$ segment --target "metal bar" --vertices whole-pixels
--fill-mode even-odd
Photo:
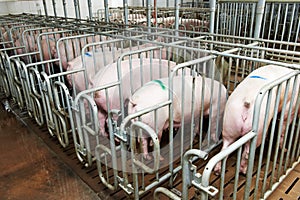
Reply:
[[[169,190],[165,188],[161,187],[157,187],[159,188],[156,188],[154,194],[154,198],[155,200],[159,200],[159,198],[160,200],[159,193],[163,193],[164,194],[170,198],[174,200],[181,200],[182,198],[177,196],[177,195],[173,193]]]
[[[265,9],[265,0],[259,0],[257,4],[256,15],[256,19],[254,31],[254,38],[257,39],[260,37],[261,27],[263,16]]]
[[[225,158],[233,152],[237,150],[239,148],[241,148],[241,146],[256,137],[257,134],[255,132],[251,131],[239,139],[235,142],[230,145],[230,148],[227,148],[223,151],[217,154],[210,159],[205,168],[202,177],[202,184],[201,182],[202,187],[206,188],[209,187],[209,182],[210,176],[214,167],[217,163]],[[203,199],[205,199],[205,195],[203,193],[204,197]]]
[[[256,98],[254,112],[253,119],[253,123],[252,127],[253,131],[257,132],[258,128],[259,120],[259,113],[261,108],[262,102],[269,90],[270,90],[275,87],[276,87],[286,80],[300,73],[296,71],[296,70],[292,72],[291,72],[288,74],[264,86],[260,91],[260,92]],[[275,154],[275,160],[276,162],[277,153],[276,151]],[[279,145],[277,138],[277,150]],[[272,184],[273,178],[271,178],[271,186],[273,183]],[[274,170],[274,165],[273,167],[273,172]],[[257,179],[260,177],[258,175]],[[275,164],[277,163],[275,162],[274,162]],[[255,186],[258,187],[258,185]],[[279,91],[279,93],[278,96],[280,93]],[[258,183],[258,180],[256,180],[257,181]],[[261,156],[262,158],[262,155]]]
[[[147,26],[150,27],[151,27],[151,1],[149,0],[146,1],[147,7]]]
[[[190,149],[185,153],[183,157],[183,161],[182,166],[183,166],[182,173],[182,199],[189,199],[188,194],[188,189],[192,184],[192,178],[190,172],[191,171],[194,169],[195,170],[192,166],[191,160],[190,160],[193,156],[197,156],[199,158],[203,160],[205,160],[208,158],[208,154],[207,153],[200,150],[192,149]]]
[[[55,18],[57,17],[56,6],[56,1],[54,0],[52,0],[52,5]]]
[[[105,14],[105,22],[108,23],[110,22],[109,15],[109,11],[108,0],[104,0],[104,4]]]
[[[47,7],[46,0],[43,0],[43,4],[45,16],[48,17],[48,11]]]
[[[210,0],[210,24],[209,31],[210,33],[214,33],[216,32],[215,29],[215,23],[216,7],[216,0]],[[217,22],[216,27],[218,27],[218,23]]]
[[[92,20],[93,19],[92,6],[92,1],[90,0],[88,0],[88,6],[89,16],[89,20]]]
[[[128,6],[128,1],[127,0],[123,0],[123,7],[124,11],[123,9],[124,24],[127,25],[128,25],[128,13],[129,15]]]
[[[175,25],[174,29],[177,30],[175,33],[175,36],[178,36],[178,32],[177,31],[179,30],[179,20],[180,22],[179,11],[180,5],[178,1],[179,0],[175,0],[174,2],[175,6],[174,4],[175,10]]]
[[[68,17],[67,10],[67,4],[66,0],[62,0],[63,4],[64,14],[66,21]]]
[[[79,19],[77,20],[81,19],[80,12],[79,1],[78,0],[74,0],[74,5],[75,11],[76,19]]]

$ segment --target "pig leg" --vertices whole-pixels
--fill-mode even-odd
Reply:
[[[142,140],[142,143],[143,155],[146,160],[152,160],[153,158],[153,157],[149,155],[148,148],[148,142],[147,137],[143,136],[141,140]],[[158,135],[158,139],[159,143],[161,141],[162,133],[164,131],[159,131]],[[153,141],[151,140],[149,145],[152,146],[153,146]],[[161,155],[160,158],[161,161],[165,159],[162,156]]]
[[[227,92],[225,87],[221,85],[215,85],[214,87],[214,91],[211,97],[213,101],[212,102],[211,111],[209,107],[207,110],[204,114],[208,116],[211,120],[210,121],[210,134],[208,135],[214,143],[218,142],[220,138],[221,137],[219,137],[222,131],[223,121],[224,112],[227,99]],[[219,90],[220,88],[221,86],[221,90]],[[218,123],[218,128],[217,126]],[[208,139],[207,137],[206,140]]]
[[[287,127],[288,125],[289,127],[290,123],[292,123],[294,115],[295,115],[296,99],[294,101],[293,107],[292,109],[289,124],[287,120],[288,120],[288,114],[290,106],[290,102],[287,103],[286,108],[284,112],[284,119],[283,121],[281,134],[280,139],[280,148],[285,150],[286,151],[288,150],[284,149],[283,142],[284,142],[284,138]]]
[[[158,139],[159,143],[160,143],[162,136],[163,130],[161,130],[160,132],[159,130]],[[160,155],[160,161],[163,161],[164,159],[164,157]],[[164,127],[164,129],[165,129],[165,128]]]
[[[217,120],[219,123],[219,127],[221,127],[222,123],[221,124],[223,115],[222,109],[220,115],[221,116],[217,116],[218,104],[216,103],[215,102],[212,106],[211,125],[210,123],[211,127],[210,128],[210,136],[213,142],[217,142],[218,140],[217,134],[219,137],[219,130],[217,130]]]
[[[240,168],[240,173],[241,173],[245,175],[247,171],[248,161],[249,156],[250,142],[247,142],[244,147],[244,152],[243,150],[242,156]]]
[[[169,128],[169,124],[167,119],[166,122],[164,124],[159,122],[158,123],[158,127],[163,127],[162,129],[160,128],[158,130],[158,135],[157,133],[158,137],[158,141],[160,142],[162,137],[163,130],[165,130]],[[178,123],[174,121],[174,125],[173,128],[177,128],[175,127],[179,128],[180,126],[180,122]],[[151,139],[150,144],[150,146],[153,146],[153,142]]]
[[[152,156],[149,155],[148,148],[148,142],[147,137],[143,136],[142,135],[141,142],[142,140],[142,145],[143,155],[144,159],[148,160],[152,160]]]
[[[98,111],[99,128],[99,130],[100,135],[107,137],[108,137],[108,133],[105,131],[106,115],[104,114],[100,111]]]
[[[223,145],[221,151],[222,152],[224,150],[235,141],[235,138],[231,139],[223,138]],[[214,170],[215,175],[220,175],[222,166],[222,163],[220,162],[218,162],[215,167]]]

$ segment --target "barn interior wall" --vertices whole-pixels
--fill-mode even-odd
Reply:
[[[24,0],[20,1],[8,0],[0,0],[0,15],[9,14],[29,13],[38,14],[40,13],[44,14],[43,1],[41,0],[32,0],[28,1]],[[85,19],[89,16],[88,5],[87,1],[79,1],[80,9],[80,14],[81,18]],[[76,17],[74,6],[74,0],[66,0],[67,13],[68,17]],[[97,11],[100,9],[104,9],[104,1],[92,0],[92,8],[93,16],[96,16]],[[56,14],[59,16],[64,16],[63,1],[61,0],[55,0],[56,10]],[[161,0],[157,2],[157,7],[173,7],[175,0]],[[147,0],[128,0],[128,6],[145,6]],[[108,7],[123,7],[123,0],[108,0]],[[54,16],[54,10],[52,4],[53,0],[46,0],[47,11],[49,15]],[[150,3],[153,7],[154,1],[155,0],[151,0]]]
[[[32,1],[0,1],[0,13],[1,15],[8,14],[17,14],[25,12],[30,13],[38,13],[38,10],[41,10],[42,5],[42,1],[40,0],[36,0]]]

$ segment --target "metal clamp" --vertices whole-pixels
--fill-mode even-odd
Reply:
[[[193,180],[192,183],[195,187],[205,192],[209,195],[213,197],[219,192],[219,190],[213,186],[203,187],[201,183],[200,184],[196,181],[198,180]]]

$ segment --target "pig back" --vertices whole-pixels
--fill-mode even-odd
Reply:
[[[137,90],[130,98],[128,109],[128,113],[131,114],[144,109],[166,102],[171,99],[173,112],[172,119],[174,122],[174,126],[179,128],[182,122],[182,118],[184,117],[184,123],[189,122],[193,118],[196,125],[203,108],[203,115],[206,116],[211,115],[212,122],[211,123],[211,134],[216,135],[216,132],[221,133],[217,129],[215,121],[219,120],[220,124],[222,124],[223,113],[227,97],[226,88],[219,82],[209,78],[195,77],[189,75],[183,76],[179,75],[172,78],[172,88],[169,87],[169,78],[162,78],[157,80],[153,80]],[[158,129],[161,131],[169,126],[168,121],[170,117],[169,108],[166,106],[157,110],[158,124]],[[154,112],[150,112],[141,116],[142,121],[154,129]],[[172,97],[170,99],[169,94],[171,91]],[[198,132],[198,127],[195,127],[196,132]],[[214,94],[210,94],[212,90]],[[218,90],[220,86],[221,90]],[[219,95],[219,91],[222,93]]]
[[[176,63],[167,60],[155,59],[133,59],[129,60],[125,60],[121,62],[120,71],[121,76],[121,80],[118,79],[118,69],[117,62],[107,66],[98,72],[93,78],[91,82],[90,87],[96,87],[115,82],[120,81],[121,87],[123,91],[122,94],[123,99],[127,99],[133,91],[134,91],[142,85],[152,79],[161,77],[169,75],[169,70],[175,67]],[[114,88],[109,88],[110,102],[112,106],[117,110],[120,106],[120,96],[118,87],[112,87]],[[105,110],[107,110],[106,105],[106,96],[104,90],[100,90],[95,93],[95,98],[96,104]]]
[[[255,101],[258,94],[261,89],[266,85],[278,79],[288,73],[294,71],[291,69],[274,65],[268,65],[257,69],[251,73],[237,86],[229,97],[226,105],[224,113],[223,132],[223,136],[230,138],[237,138],[251,131],[252,127],[254,107]],[[258,142],[258,146],[260,143],[261,129],[262,129],[266,114],[267,94],[263,99],[260,111],[259,120],[259,128],[258,133],[259,137]],[[277,90],[277,86],[273,88],[274,92],[270,102],[270,107],[267,121],[268,125],[274,114],[274,107]],[[285,86],[284,84],[280,95],[280,100],[279,104],[281,105],[284,96]],[[279,111],[281,110],[281,106],[279,106]]]
[[[82,60],[84,61],[87,75],[87,81],[90,85],[92,77],[96,74],[96,73],[107,65],[111,64],[117,60],[117,59],[121,54],[121,50],[116,48],[117,47],[110,48],[106,47],[101,50],[102,51],[90,52],[86,52],[83,56],[79,56],[74,59],[71,61],[69,61],[67,66],[67,71],[77,70],[83,68],[84,66]],[[68,74],[67,79],[70,85],[72,85],[73,81],[75,84],[75,88],[79,91],[85,90],[86,88],[85,83],[86,85],[84,73],[80,72],[75,74],[69,75]]]
[[[135,91],[132,96],[130,96],[128,104],[128,114],[132,114],[142,110],[159,104],[164,102],[168,100],[169,96],[169,89],[166,84],[168,84],[167,79],[161,79],[157,80],[154,80],[147,83]],[[162,128],[169,117],[169,111],[167,106],[160,108],[157,111],[157,119],[158,127],[159,131],[162,131]],[[155,129],[154,115],[154,112],[150,112],[146,114],[144,114],[140,117],[141,121],[148,125],[152,128]]]
[[[193,85],[192,87],[194,77],[190,76],[174,76],[173,79],[173,85],[171,90],[169,84],[169,78],[162,78],[157,80],[153,80],[137,90],[130,98],[131,107],[128,107],[128,112],[133,114],[133,111],[138,111],[158,104],[163,103],[169,100],[169,95],[170,89],[173,96],[172,98],[173,110],[173,120],[179,123],[183,115],[187,116],[191,114],[192,101],[193,97],[193,93],[194,97],[200,95],[202,92],[202,77],[195,77],[195,94],[193,91]],[[198,108],[200,108],[201,98],[195,98],[195,104],[196,112],[198,112]],[[169,114],[161,114],[164,112],[169,112],[168,108],[165,110],[160,108],[158,116],[169,116]],[[182,113],[182,107],[184,107],[184,113]],[[167,119],[162,120],[165,122]],[[152,118],[152,116],[146,118]],[[207,92],[209,90],[204,90]],[[133,109],[134,104],[135,108]]]

